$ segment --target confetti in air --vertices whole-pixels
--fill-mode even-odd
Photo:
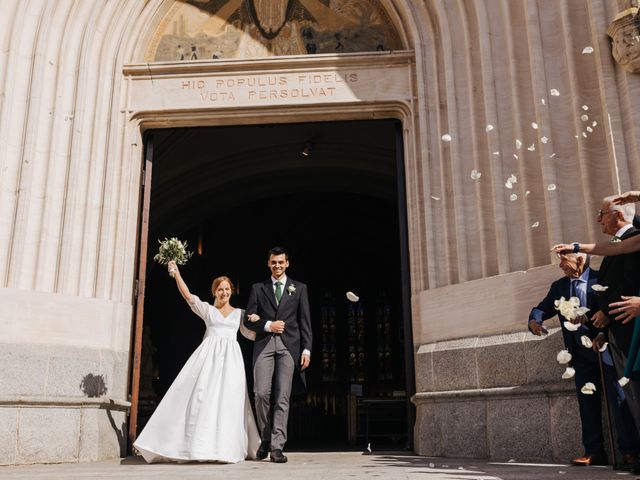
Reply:
[[[441,138],[443,142],[451,142],[452,138],[450,134],[443,134]]]
[[[594,52],[594,51],[593,47],[589,46],[587,46],[582,50],[582,54],[590,54]]]
[[[550,90],[550,94],[553,96],[560,96],[560,92],[556,89],[555,88]]]

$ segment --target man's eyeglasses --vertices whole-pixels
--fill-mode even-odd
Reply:
[[[616,212],[616,210],[610,210],[602,211],[604,210],[599,210],[597,213],[597,217],[600,218],[605,215],[607,214]]]

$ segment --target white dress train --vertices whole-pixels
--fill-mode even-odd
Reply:
[[[147,462],[176,461],[201,461],[235,463],[254,457],[260,444],[260,440],[248,397],[243,359],[237,336],[238,328],[247,338],[253,333],[241,326],[242,310],[236,309],[225,318],[215,307],[194,296],[190,305],[193,311],[205,321],[207,327],[203,341],[190,357],[172,384],[134,444]]]

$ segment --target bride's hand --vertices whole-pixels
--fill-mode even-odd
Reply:
[[[256,313],[248,315],[247,319],[251,322],[258,322],[256,321],[260,320],[260,315],[259,317]]]
[[[168,272],[172,277],[177,273],[179,272],[177,265],[175,261],[172,260],[167,263]]]

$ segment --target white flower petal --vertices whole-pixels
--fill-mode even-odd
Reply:
[[[519,158],[517,154],[514,153],[513,156],[516,160]]]
[[[586,105],[582,105],[581,109],[582,108],[585,112],[586,111],[590,108]]]
[[[545,99],[543,98],[539,99],[541,100],[541,104],[544,105],[546,104]]]
[[[440,197],[432,196],[431,197],[432,199],[437,201],[440,200]]]
[[[441,138],[443,142],[451,142],[452,138],[450,134],[443,134]]]
[[[542,138],[540,139],[543,144],[547,144],[548,142],[548,138],[546,136],[542,136],[544,137],[540,137]]]
[[[529,151],[534,151],[535,149],[535,144],[531,144],[528,148]]]
[[[517,194],[511,194],[510,197],[510,201],[512,201],[512,202],[517,200],[518,198]]]
[[[359,297],[357,295],[350,291],[348,291],[347,293],[346,291],[346,296],[349,301],[354,302],[354,303],[359,301]]]
[[[592,133],[593,131],[593,129],[589,126],[586,127],[587,132]]]
[[[594,51],[593,47],[589,46],[587,46],[582,50],[582,54],[590,54],[594,52]]]
[[[532,122],[531,125],[532,128],[534,129],[538,129],[538,124],[536,122]]]
[[[513,183],[517,183],[517,178],[515,174],[511,174],[507,181]]]
[[[589,118],[588,115],[584,114],[580,116],[581,120],[585,122],[588,121]]]
[[[549,191],[553,191],[556,190],[556,185],[554,184],[550,184],[547,186],[547,190]]]
[[[581,388],[581,392],[584,394],[588,394],[589,395],[593,394],[596,390],[596,389],[595,385],[591,382],[588,382],[584,384],[585,385]]]
[[[579,324],[575,324],[571,322],[567,321],[565,321],[564,320],[563,325],[568,331],[576,331],[582,326]]]
[[[474,170],[471,171],[471,175],[470,175],[472,180],[479,180],[482,174],[478,171],[474,169]]]
[[[531,193],[532,192],[528,190],[525,192],[525,196],[529,196]]]
[[[490,124],[488,124],[485,129],[487,133],[493,130],[494,128],[494,126]]]
[[[600,292],[606,291],[608,288],[608,286],[603,286],[599,284],[595,284],[590,287],[595,291]]]
[[[550,158],[554,158],[556,155],[555,151],[554,153],[553,153],[548,157]]]
[[[567,364],[570,360],[571,362],[572,355],[565,349],[566,350],[561,350],[557,355],[557,359],[558,363],[563,364]]]
[[[597,121],[593,121],[592,123],[592,127],[596,127],[598,125]]]
[[[607,349],[608,345],[608,342],[604,342],[604,343],[599,349],[598,348],[599,352],[603,352]]]
[[[579,316],[585,315],[586,313],[590,311],[590,309],[584,306],[583,306],[576,308],[576,315]]]
[[[497,156],[498,155],[501,153],[498,151],[493,152],[492,154]]]
[[[508,179],[506,183],[505,182],[505,187],[509,189],[512,189],[513,187],[513,185]]]
[[[591,339],[585,335],[584,335],[580,337],[581,343],[585,348],[591,348],[593,345]]]
[[[623,387],[627,384],[629,383],[630,379],[624,376],[618,380],[619,385]]]
[[[539,227],[540,223],[541,222],[538,221],[534,222],[531,226],[531,228],[535,228]]]
[[[560,92],[556,89],[555,88],[550,90],[550,94],[553,96],[560,96]]]
[[[518,139],[516,139],[515,144],[516,148],[519,149],[522,147],[522,142]]]
[[[583,131],[582,134],[583,137],[586,138],[587,138],[587,133]]]
[[[575,369],[571,367],[567,367],[565,371],[562,375],[562,379],[569,379],[575,376]]]

